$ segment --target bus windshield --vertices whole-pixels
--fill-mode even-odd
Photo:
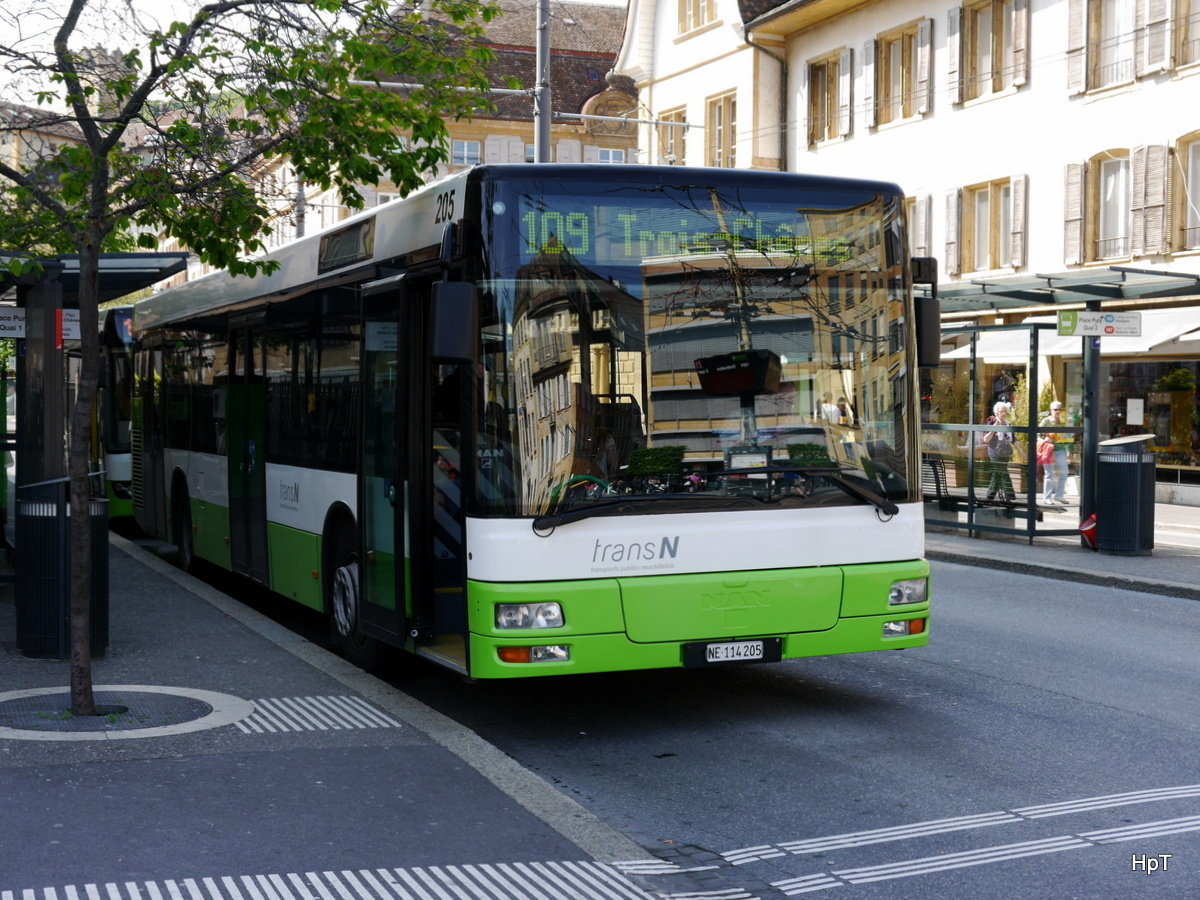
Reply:
[[[595,503],[624,512],[658,511],[654,497],[674,497],[660,511],[728,509],[731,497],[758,506],[845,505],[912,500],[916,476],[913,370],[899,195],[852,184],[812,181],[812,190],[771,189],[768,179],[720,188],[690,181],[682,169],[675,185],[528,180],[483,182],[484,316],[478,434],[478,510],[490,515],[545,516]]]

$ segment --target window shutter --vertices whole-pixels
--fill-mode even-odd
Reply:
[[[1008,261],[1013,268],[1020,268],[1026,264],[1026,253],[1027,207],[1028,175],[1019,175],[1012,178],[1010,182],[1012,207],[1011,226],[1011,259]]]
[[[1068,90],[1071,95],[1086,92],[1086,30],[1085,26],[1086,0],[1068,0],[1068,35],[1067,56]]]
[[[916,110],[918,114],[925,115],[930,111],[932,96],[931,87],[932,19],[926,18],[918,23],[916,74]]]
[[[1013,84],[1016,88],[1024,85],[1028,82],[1029,68],[1028,48],[1029,16],[1028,0],[1014,0],[1011,10]]]
[[[963,99],[963,89],[961,73],[962,60],[961,45],[961,36],[963,12],[962,7],[953,7],[948,11],[947,30],[948,76],[950,100],[952,104],[960,104]]]
[[[913,222],[909,223],[912,235],[913,255],[918,256],[929,256],[931,244],[930,233],[932,196],[928,193],[915,197]]]
[[[1148,255],[1169,253],[1169,212],[1170,148],[1165,145],[1150,145],[1145,148],[1145,162],[1143,211],[1144,225],[1144,252]]]
[[[507,163],[524,163],[526,158],[525,153],[525,142],[524,138],[518,137],[509,137],[507,140]]]
[[[852,129],[852,60],[853,54],[851,49],[846,49],[841,52],[839,60],[838,81],[838,134],[843,137],[848,136]]]
[[[501,156],[501,146],[503,139],[498,137],[487,137],[484,143],[484,162],[491,164],[499,163],[502,161]]]
[[[585,145],[583,148],[583,162],[591,164],[598,163],[599,159],[599,148],[593,145]]]
[[[556,150],[556,161],[563,163],[578,163],[582,161],[582,146],[580,141],[576,140],[560,140],[557,145]]]
[[[961,194],[961,190],[956,188],[947,193],[946,223],[945,270],[949,275],[959,275],[961,270],[959,255],[959,229]]]
[[[1130,195],[1131,228],[1130,243],[1131,254],[1135,256],[1145,255],[1145,228],[1144,205],[1146,189],[1146,146],[1140,146],[1133,149],[1130,156],[1132,184]]]
[[[1084,263],[1084,188],[1085,166],[1081,164],[1068,164],[1065,169],[1064,248],[1064,262],[1070,266]]]
[[[1171,0],[1139,0],[1137,20],[1139,20],[1138,39],[1136,50],[1138,57],[1137,71],[1142,75],[1152,75],[1165,70],[1170,67],[1171,31]]]
[[[876,40],[872,39],[865,42],[863,50],[863,59],[862,88],[863,92],[862,105],[864,113],[864,123],[867,128],[876,126],[875,89]]]
[[[687,6],[688,0],[677,0],[678,4],[678,34],[684,34],[687,30]]]

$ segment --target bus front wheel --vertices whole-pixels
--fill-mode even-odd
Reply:
[[[331,613],[331,634],[334,642],[347,660],[361,668],[369,670],[379,666],[382,647],[376,639],[363,634],[361,630],[361,605],[358,545],[354,527],[348,523],[342,523],[334,532],[334,545],[330,560],[332,564],[326,584],[328,595],[328,607]]]

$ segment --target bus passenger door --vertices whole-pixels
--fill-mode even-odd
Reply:
[[[474,456],[465,451],[471,392],[471,368],[467,362],[444,363],[434,359],[427,339],[413,344],[421,350],[412,356],[410,383],[410,525],[413,584],[413,630],[417,633],[416,652],[466,673],[467,667],[466,561],[464,543],[464,506],[469,465]],[[421,287],[411,286],[409,310],[414,334],[427,335],[432,283],[423,281]]]
[[[136,387],[140,403],[141,424],[139,446],[133,449],[141,470],[141,525],[146,532],[163,538],[167,533],[164,458],[164,447],[166,423],[164,413],[163,348],[160,344],[145,349],[138,357],[138,375]]]
[[[404,530],[407,490],[403,475],[408,453],[400,431],[404,413],[399,348],[413,346],[398,319],[398,306],[403,306],[403,288],[399,280],[364,294],[364,326],[362,360],[362,428],[359,514],[363,552],[360,567],[361,621],[367,633],[402,646],[405,631],[408,584],[408,556]]]
[[[266,526],[265,481],[265,381],[263,373],[262,319],[252,322],[244,321],[235,325],[230,337],[230,375],[227,404],[229,501],[231,566],[233,570],[263,583],[269,583]]]

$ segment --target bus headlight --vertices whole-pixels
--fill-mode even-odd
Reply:
[[[541,629],[562,627],[565,622],[559,602],[544,602],[531,604],[496,604],[495,609],[495,618],[497,629]]]
[[[889,606],[893,606],[922,603],[926,602],[927,592],[927,579],[914,579],[894,582],[889,590],[888,601]]]

